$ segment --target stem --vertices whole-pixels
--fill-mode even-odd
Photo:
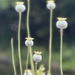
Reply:
[[[36,75],[37,75],[37,65],[38,63],[36,61],[35,65]]]
[[[27,55],[26,66],[26,71],[28,68],[28,63],[29,55],[29,51],[28,49]]]
[[[30,37],[30,33],[29,26],[29,18],[30,6],[30,0],[28,0],[28,5],[27,16],[27,36]],[[26,71],[28,68],[28,63],[29,53],[29,49],[28,47],[28,51],[26,63]]]
[[[52,10],[50,10],[50,33],[49,46],[49,68],[48,71],[49,69],[49,74],[51,74],[51,64],[52,52]]]
[[[13,38],[11,38],[11,42],[12,54],[12,63],[13,63],[14,75],[17,75],[16,70],[15,62],[14,55],[14,51],[13,42]]]
[[[30,0],[28,0],[28,5],[27,16],[27,33],[28,37],[30,37],[30,33],[29,26],[29,18],[30,6]]]
[[[28,0],[28,4],[27,17],[27,33],[28,37],[30,37],[30,33],[29,24],[29,19],[30,7],[30,0]],[[35,75],[34,68],[34,66],[32,56],[32,51],[31,47],[28,47],[28,49],[30,52],[30,58],[32,71],[33,75]]]
[[[20,33],[21,21],[21,13],[19,13],[19,19],[18,32],[18,53],[19,59],[20,71],[21,74],[19,75],[23,75],[22,72],[22,68],[21,57],[20,44]]]
[[[33,75],[35,75],[35,71],[34,73],[35,69],[34,71],[34,65],[32,55],[32,49],[33,48],[29,47],[30,52],[30,56],[31,66]]]
[[[62,50],[63,38],[63,30],[61,28],[60,33],[60,67],[61,75],[63,75],[62,64]]]
[[[27,36],[30,37],[30,33],[29,24],[29,19],[30,7],[30,0],[28,0],[28,4],[27,17]],[[28,63],[29,53],[29,49],[28,47],[28,51],[26,63],[26,73],[27,75]]]

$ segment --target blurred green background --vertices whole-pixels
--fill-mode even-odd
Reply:
[[[59,29],[56,28],[56,25],[57,17],[65,17],[69,18],[67,20],[68,24],[68,28],[64,30],[64,35],[63,52],[63,65],[64,75],[75,75],[75,24],[75,0],[55,0],[56,5],[56,9],[54,9],[53,16],[53,46],[52,63],[52,74],[55,75],[60,75],[59,64],[59,47],[60,43],[59,33]],[[17,51],[17,36],[18,20],[18,14],[15,10],[16,1],[25,1],[26,8],[27,6],[27,0],[0,0],[0,75],[13,75],[13,70],[11,58],[11,50],[10,41],[12,36],[14,39],[15,55],[16,64],[17,70],[18,75],[19,75],[19,67]],[[31,36],[35,38],[34,41],[33,51],[36,50],[42,51],[43,52],[42,57],[43,55],[43,59],[41,63],[39,63],[39,65],[44,64],[47,70],[48,58],[48,53],[49,29],[49,16],[50,12],[49,11],[46,7],[46,0],[31,0],[30,21],[30,28]],[[21,34],[21,49],[22,59],[23,71],[25,68],[25,64],[27,52],[27,48],[24,43],[25,41],[25,37],[27,37],[26,20],[27,9],[24,13],[23,11],[22,17]],[[29,63],[29,67],[30,69],[30,65]]]

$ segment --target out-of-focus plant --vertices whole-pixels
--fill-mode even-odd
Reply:
[[[11,42],[12,54],[12,60],[14,72],[14,75],[17,75],[16,71],[16,67],[15,64],[16,66],[15,62],[14,51],[13,40],[13,38],[11,38]]]
[[[0,10],[5,10],[9,8],[11,7],[9,6],[14,7],[15,6],[15,2],[19,0],[0,0]]]

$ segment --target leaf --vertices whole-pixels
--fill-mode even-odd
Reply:
[[[42,75],[44,70],[45,70],[45,69],[44,65],[41,65],[37,71],[37,75]]]

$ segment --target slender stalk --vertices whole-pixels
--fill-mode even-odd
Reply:
[[[18,32],[18,53],[19,59],[20,71],[21,74],[19,75],[23,75],[22,72],[22,68],[21,57],[20,44],[20,33],[21,21],[21,13],[19,13],[19,19]]]
[[[12,63],[13,63],[14,75],[17,75],[16,70],[15,62],[14,55],[14,51],[13,42],[13,38],[11,38],[11,42],[12,54]]]
[[[50,33],[49,46],[49,68],[48,69],[50,75],[51,73],[51,65],[52,53],[52,10],[50,10]]]
[[[30,7],[30,0],[28,0],[28,5],[27,16],[27,36],[30,37],[30,33],[29,24],[29,19]],[[28,53],[26,63],[26,71],[28,68],[28,64],[29,52],[29,47],[28,49]]]
[[[28,0],[28,4],[27,17],[27,33],[28,37],[30,37],[30,33],[29,24],[29,19],[30,7],[30,0]],[[30,50],[30,54],[31,66],[33,75],[35,75],[34,68],[34,66],[32,56],[32,51],[31,47],[28,47],[29,52]],[[28,63],[28,62],[27,61],[27,63]]]
[[[29,51],[28,49],[27,55],[26,66],[26,71],[28,68],[28,63],[29,55]]]
[[[38,63],[36,61],[35,65],[36,75],[37,75],[37,67]]]
[[[30,33],[29,26],[29,19],[30,7],[30,0],[28,0],[28,5],[27,16],[27,33],[28,37],[30,37]]]
[[[33,48],[29,47],[30,52],[30,56],[31,66],[33,75],[35,75],[34,65],[33,62],[32,53],[32,49]]]
[[[62,52],[63,40],[63,30],[60,30],[60,67],[61,75],[63,75],[62,64]]]
[[[27,17],[27,33],[28,37],[30,37],[30,33],[29,26],[29,19],[30,7],[30,0],[28,0],[28,4]],[[32,51],[31,47],[28,47],[28,49],[30,52],[30,54],[31,66],[33,74],[34,75],[35,75],[34,68],[34,66],[32,58]]]
[[[30,7],[30,0],[28,0],[28,4],[26,5],[28,5],[27,16],[27,36],[30,37],[30,33],[29,24],[29,19]],[[29,52],[29,47],[28,49],[28,53],[26,63],[26,71],[28,68],[28,64]]]

